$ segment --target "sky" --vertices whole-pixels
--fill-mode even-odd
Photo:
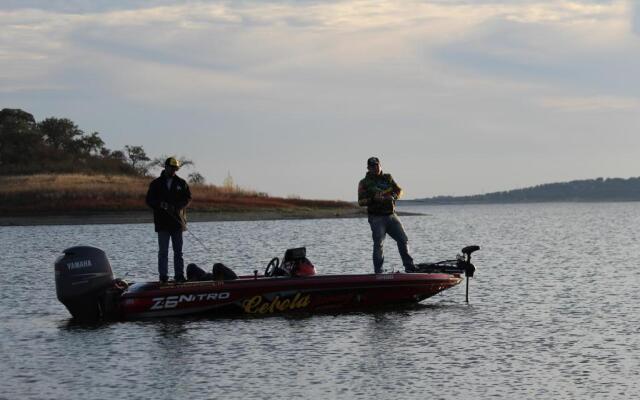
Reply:
[[[276,196],[352,200],[357,198],[357,183],[366,173],[366,158],[376,155],[405,192],[405,198],[476,194],[578,179],[640,176],[640,1],[433,0],[429,1],[284,1],[0,0],[0,108],[20,108],[33,114],[37,121],[52,117],[72,119],[86,133],[98,132],[111,150],[141,144],[149,156],[174,155],[189,158],[209,183],[220,185],[229,173],[237,185]]]

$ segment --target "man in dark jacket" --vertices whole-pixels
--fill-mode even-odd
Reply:
[[[172,244],[174,259],[174,281],[179,282],[184,281],[184,264],[182,252],[183,238],[183,233],[186,229],[186,208],[191,201],[191,195],[189,187],[186,181],[177,176],[176,172],[180,166],[180,162],[171,156],[165,162],[165,166],[160,176],[150,183],[146,198],[147,205],[153,209],[155,230],[158,234],[159,251],[158,256],[158,264],[159,280],[164,283],[168,281],[168,248],[170,238]]]
[[[408,238],[400,221],[395,213],[395,202],[402,194],[402,190],[389,174],[382,173],[379,158],[372,157],[367,160],[367,175],[359,182],[358,191],[358,205],[367,207],[368,213],[368,220],[371,227],[373,240],[373,261],[375,273],[381,273],[384,260],[383,249],[383,243],[387,233],[397,242],[398,249],[406,272],[411,272],[415,270],[414,262],[409,253],[408,244]]]

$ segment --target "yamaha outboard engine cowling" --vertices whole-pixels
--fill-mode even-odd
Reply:
[[[113,287],[114,279],[111,267],[104,251],[94,247],[84,246],[78,246],[64,250],[64,254],[55,261],[55,276],[57,297],[66,307],[75,319],[99,319],[104,313],[104,295],[108,288]]]

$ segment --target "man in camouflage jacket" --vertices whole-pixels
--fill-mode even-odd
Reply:
[[[372,230],[373,246],[373,261],[375,273],[383,273],[382,267],[384,262],[383,243],[387,233],[395,240],[406,272],[411,272],[415,270],[413,259],[409,253],[408,244],[408,238],[400,221],[395,213],[395,202],[402,194],[402,190],[393,179],[390,174],[384,174],[381,169],[379,158],[372,157],[367,160],[367,175],[359,182],[358,191],[358,205],[367,207],[368,213],[368,220]]]

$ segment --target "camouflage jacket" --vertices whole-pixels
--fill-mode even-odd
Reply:
[[[388,215],[395,212],[395,202],[402,195],[402,190],[395,182],[390,174],[381,173],[378,175],[367,173],[365,177],[359,182],[358,189],[358,204],[361,206],[366,206],[369,214],[378,215]]]

